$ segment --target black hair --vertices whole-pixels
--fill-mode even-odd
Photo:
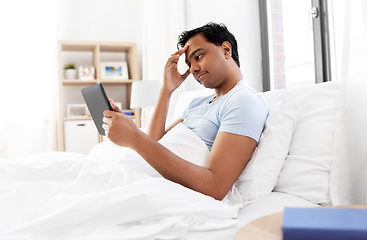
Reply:
[[[186,43],[189,39],[198,34],[202,34],[206,39],[207,41],[212,43],[217,46],[221,46],[224,41],[230,42],[232,49],[232,57],[238,66],[240,67],[238,51],[237,42],[234,36],[227,28],[224,23],[216,23],[210,22],[205,25],[191,30],[185,31],[180,34],[178,38],[177,48],[179,49],[185,46]]]

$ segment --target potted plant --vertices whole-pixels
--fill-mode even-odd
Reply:
[[[65,75],[66,79],[76,79],[76,71],[74,63],[69,63],[65,65]]]

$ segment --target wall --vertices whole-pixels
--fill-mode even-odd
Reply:
[[[58,30],[57,39],[60,40],[85,41],[97,41],[120,42],[136,42],[137,46],[139,66],[141,66],[141,26],[139,6],[142,1],[136,0],[58,0]]]
[[[237,39],[240,59],[241,69],[243,76],[255,90],[262,91],[262,75],[261,52],[260,24],[258,0],[228,0],[224,1],[220,0],[187,0],[186,10],[187,16],[187,27],[190,29],[203,25],[210,21],[224,23]]]
[[[54,149],[55,128],[53,123],[56,117],[56,106],[57,68],[56,60],[57,53],[56,40],[93,41],[111,41],[136,42],[138,49],[138,62],[141,67],[142,31],[142,0],[19,0],[15,1],[2,1],[0,9],[0,28],[4,37],[0,39],[1,46],[5,46],[0,55],[0,69],[2,74],[0,80],[2,85],[0,97],[0,110],[16,118],[1,118],[0,123],[0,157],[11,158],[44,151]],[[260,36],[258,9],[258,0],[228,0],[224,2],[217,0],[186,0],[187,28],[194,28],[211,21],[224,22],[235,35],[239,43],[240,59],[244,76],[256,90],[261,91],[261,69]],[[165,0],[148,0],[163,4]],[[18,136],[22,136],[21,144]],[[27,123],[22,116],[26,116]]]
[[[142,41],[141,36],[141,10],[140,5],[143,1],[137,0],[63,0],[59,1],[58,20],[58,40],[102,41],[112,41],[137,42],[139,67],[141,65],[141,45]],[[257,91],[262,91],[261,49],[259,16],[258,5],[258,0],[227,0],[224,5],[222,0],[186,0],[187,28],[190,29],[203,25],[210,21],[225,23],[229,29],[236,37],[238,42],[241,67],[243,75]]]
[[[0,157],[11,159],[45,151],[52,148],[53,143],[46,138],[52,134],[48,127],[48,122],[56,105],[53,101],[52,86],[56,79],[54,59],[56,59],[56,0],[18,0],[16,1],[0,1],[0,27],[1,33],[0,44],[1,48],[0,59],[0,148]],[[48,139],[55,139],[53,136]]]
[[[63,0],[59,2],[59,8],[58,13],[59,17],[58,28],[58,37],[60,40],[103,41],[137,41],[139,37],[138,6],[139,1],[127,0]]]

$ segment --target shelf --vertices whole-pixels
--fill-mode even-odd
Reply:
[[[127,80],[102,80],[98,79],[92,80],[88,80],[70,79],[72,80],[67,79],[63,79],[62,82],[63,85],[87,85],[99,83],[108,84],[131,84],[134,80],[131,79]]]
[[[110,42],[98,42],[68,41],[63,41],[62,44],[62,51],[94,51],[96,47],[100,47],[100,52],[128,52],[136,47],[136,43],[132,43]]]
[[[128,43],[124,45],[122,45],[118,43],[110,43],[109,45],[107,44],[100,44],[100,51],[103,52],[129,52],[134,46],[134,44]]]
[[[73,121],[88,120],[92,120],[92,117],[70,117],[68,118],[63,118],[63,121]]]
[[[70,104],[85,104],[82,94],[80,93],[81,89],[94,84],[101,83],[105,86],[106,94],[117,102],[121,103],[121,107],[127,111],[132,111],[133,115],[128,117],[133,119],[138,127],[140,127],[141,117],[141,109],[129,109],[131,96],[132,82],[139,80],[139,71],[136,47],[136,43],[113,42],[67,41],[58,41],[58,67],[59,71],[58,82],[58,94],[59,98],[58,105],[58,150],[65,151],[65,128],[64,124],[68,121],[92,121],[92,116],[67,117],[67,106]],[[128,66],[129,78],[128,80],[101,79],[101,62],[108,62],[110,61],[126,61]],[[95,79],[91,80],[71,79],[66,79],[65,74],[64,65],[72,61],[77,69],[81,66],[94,66],[95,70],[94,75]],[[98,136],[99,142],[103,140],[101,136]]]
[[[68,117],[64,118],[63,117],[63,121],[74,121],[89,120],[93,120],[92,117],[72,117],[66,118]],[[134,119],[135,117],[135,115],[126,115],[129,117]]]

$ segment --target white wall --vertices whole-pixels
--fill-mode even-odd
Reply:
[[[114,41],[138,41],[138,15],[138,1],[126,0],[63,0],[59,2],[59,16],[58,37],[63,40],[75,40]]]
[[[45,151],[53,147],[52,140],[47,142],[47,137],[53,134],[48,128],[52,112],[56,105],[53,101],[51,89],[56,80],[54,59],[56,59],[56,0],[19,0],[15,1],[0,1],[0,29],[1,33],[0,42],[1,49],[0,60],[0,157],[11,159]]]
[[[140,14],[141,14],[139,6],[142,1],[136,0],[58,0],[58,30],[57,39],[60,40],[83,41],[99,41],[122,42],[136,42],[137,46],[139,66],[141,66],[141,19]]]
[[[187,0],[186,10],[187,16],[187,27],[190,29],[203,25],[211,21],[214,22],[226,24],[228,29],[233,33],[237,40],[238,46],[241,69],[243,76],[255,90],[262,91],[262,72],[261,53],[260,24],[258,0],[199,0]]]
[[[142,1],[136,0],[60,0],[58,11],[58,40],[102,41],[112,41],[137,42],[139,67],[141,65],[141,45],[142,41],[141,10],[140,5]],[[228,0],[224,2],[221,0],[186,0],[187,28],[190,29],[203,25],[210,21],[225,23],[229,29],[235,36],[238,42],[240,61],[243,75],[257,91],[262,91],[261,41],[260,40],[260,29],[258,5],[258,0]]]

